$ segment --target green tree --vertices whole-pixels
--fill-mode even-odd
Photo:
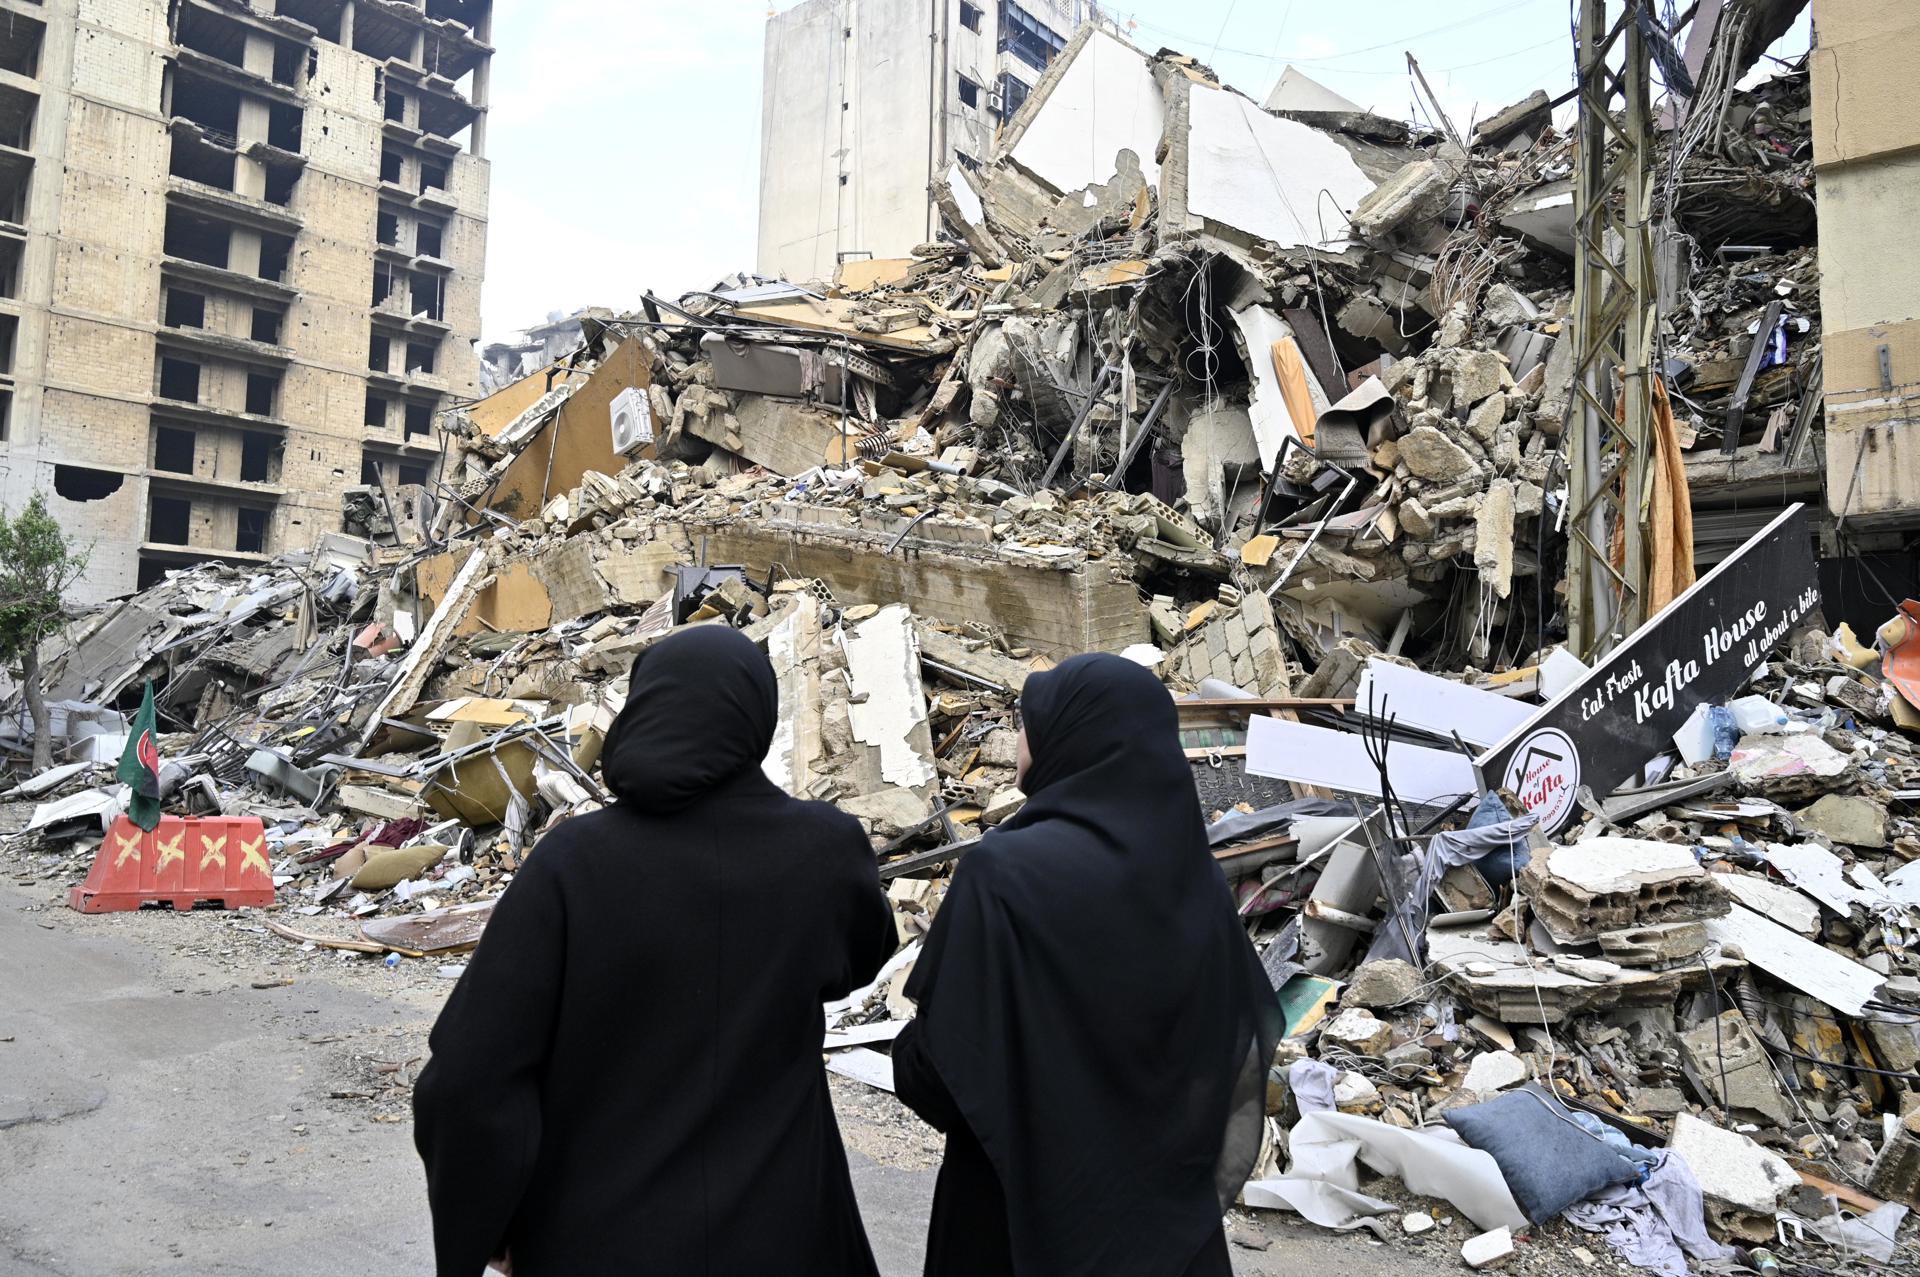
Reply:
[[[39,649],[41,642],[64,626],[63,597],[85,571],[87,555],[77,550],[47,508],[44,495],[36,492],[22,511],[11,519],[0,509],[0,661],[19,666],[22,686],[34,728],[33,762],[36,773],[51,766],[50,726],[41,680]]]

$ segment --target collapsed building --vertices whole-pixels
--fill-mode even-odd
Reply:
[[[792,793],[838,802],[868,827],[903,945],[875,985],[828,1009],[824,1046],[837,1072],[887,1086],[886,1044],[913,1013],[900,991],[956,862],[1019,804],[1013,707],[1028,674],[1081,650],[1116,651],[1159,670],[1174,696],[1214,849],[1289,1022],[1268,1095],[1275,1139],[1245,1201],[1339,1227],[1375,1225],[1392,1204],[1354,1191],[1352,1157],[1451,1203],[1481,1231],[1469,1258],[1497,1263],[1505,1229],[1656,1214],[1634,1177],[1683,1159],[1716,1237],[1762,1242],[1789,1216],[1802,1236],[1892,1263],[1907,1209],[1920,1203],[1920,816],[1919,603],[1864,614],[1813,567],[1842,544],[1828,505],[1813,77],[1801,66],[1740,92],[1749,25],[1685,49],[1699,88],[1662,142],[1661,389],[1672,410],[1663,470],[1688,589],[1610,655],[1566,650],[1567,447],[1575,404],[1573,146],[1543,92],[1463,132],[1372,117],[1294,87],[1268,111],[1189,57],[1084,28],[1050,64],[978,169],[956,164],[932,188],[947,233],[900,259],[844,262],[831,282],[739,278],[623,316],[585,316],[580,347],[452,416],[437,486],[366,483],[344,494],[344,531],[258,568],[198,566],[75,622],[43,657],[63,763],[7,795],[39,804],[15,850],[70,878],[119,816],[120,794],[104,783],[144,682],[156,687],[171,809],[263,819],[290,941],[369,953],[462,951],[542,829],[607,800],[593,767],[634,654],[681,625],[732,624],[764,644],[780,678],[781,722],[767,773]],[[1553,741],[1638,700],[1645,733],[1620,732],[1568,776]],[[1652,686],[1640,666],[1700,617],[1709,670]],[[1516,1145],[1572,1133],[1578,1192],[1557,1200]]]

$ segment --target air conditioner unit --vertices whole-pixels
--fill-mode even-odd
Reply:
[[[649,398],[643,389],[627,388],[609,404],[613,451],[620,454],[631,454],[654,441],[654,432]]]

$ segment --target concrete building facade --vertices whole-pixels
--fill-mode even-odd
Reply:
[[[1911,70],[1920,58],[1920,8],[1906,0],[1815,0],[1813,7],[1817,43],[1812,55],[1813,139],[1818,199],[1828,504],[1837,521],[1853,532],[1886,533],[1888,549],[1904,545],[1920,518],[1920,332],[1920,223],[1911,212],[1920,183],[1920,91]]]
[[[898,257],[935,236],[940,222],[926,188],[953,163],[971,166],[989,158],[998,127],[1012,115],[1079,25],[1100,16],[1089,0],[811,0],[768,19],[765,41],[757,271],[797,281],[830,279],[843,258]]]
[[[475,394],[488,193],[485,141],[492,0],[0,0],[0,501],[15,509],[39,489],[65,527],[92,550],[83,596],[95,600],[129,592],[188,562],[262,560],[341,528],[341,490],[360,482],[425,482],[440,456],[433,421],[452,399]]]

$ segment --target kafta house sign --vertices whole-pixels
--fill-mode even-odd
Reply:
[[[1550,834],[1565,825],[1577,810],[1577,795],[1584,784],[1602,798],[1640,774],[1648,762],[1672,745],[1671,737],[1701,703],[1722,703],[1738,693],[1774,648],[1819,605],[1811,532],[1804,506],[1796,503],[1631,636],[1600,665],[1476,761],[1483,785],[1511,790]]]

